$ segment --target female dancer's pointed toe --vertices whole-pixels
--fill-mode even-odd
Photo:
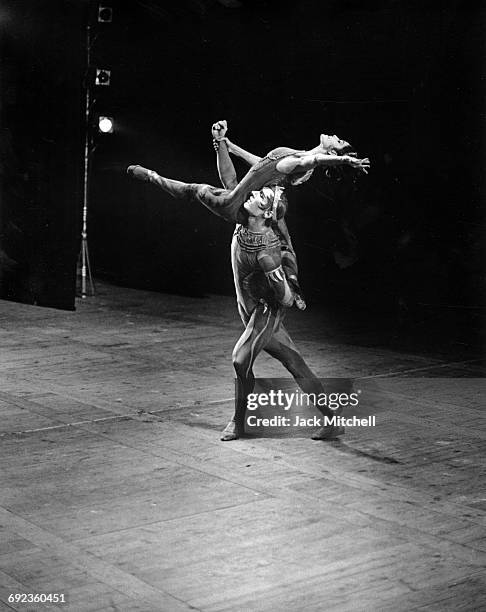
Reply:
[[[153,173],[153,171],[143,167],[139,165],[130,165],[127,169],[127,174],[131,177],[145,182],[149,182]]]

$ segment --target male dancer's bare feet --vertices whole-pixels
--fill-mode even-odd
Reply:
[[[236,424],[235,420],[231,420],[227,425],[221,434],[220,441],[230,441],[238,439],[243,433],[241,427]]]

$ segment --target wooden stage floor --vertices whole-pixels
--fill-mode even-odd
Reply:
[[[333,321],[309,311],[291,313],[288,327],[312,368],[322,376],[357,377],[375,393],[376,428],[349,428],[340,442],[314,442],[307,436],[255,437],[222,444],[218,435],[232,413],[233,381],[230,352],[241,329],[233,299],[227,297],[187,298],[100,285],[98,296],[78,303],[76,312],[66,312],[0,301],[1,382],[0,391],[0,610],[149,611],[341,611],[486,610],[486,494],[483,477],[485,458],[484,373],[479,360],[448,358],[382,348],[333,334]],[[9,594],[62,593],[67,604],[9,604]],[[259,376],[284,376],[280,365],[263,355],[256,363]]]

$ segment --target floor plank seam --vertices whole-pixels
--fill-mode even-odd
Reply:
[[[95,419],[70,423],[66,423],[29,430],[24,430],[0,433],[0,437],[19,436],[35,433],[40,433],[48,431],[59,430],[70,428],[70,427],[77,428],[83,425],[87,425],[107,421],[121,421],[132,420],[133,414],[128,414],[126,415],[116,415]]]
[[[176,522],[180,520],[188,519],[213,513],[215,511],[222,511],[234,508],[244,507],[258,503],[273,497],[269,495],[260,493],[255,493],[260,496],[259,498],[228,505],[221,506],[188,514],[181,514],[176,517],[158,519],[154,521],[146,522],[137,525],[133,525],[125,528],[107,531],[103,531],[102,536],[108,536],[120,533],[128,532],[134,530],[142,529],[156,525],[162,524],[165,525],[172,522]],[[89,539],[93,536],[83,536],[83,537],[71,539],[67,542],[81,543],[87,539]]]
[[[392,377],[398,374],[405,374],[427,370],[432,369],[441,369],[453,366],[466,366],[473,363],[481,363],[482,360],[480,358],[471,359],[457,362],[442,362],[438,364],[434,364],[426,366],[404,370],[400,370],[378,374],[369,375],[365,376],[360,376],[359,378],[363,379],[384,378],[388,377]],[[477,378],[483,378],[478,376]]]

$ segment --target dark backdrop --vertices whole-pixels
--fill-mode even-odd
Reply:
[[[97,275],[125,285],[202,296],[214,292],[232,294],[229,248],[232,227],[197,205],[175,201],[148,185],[129,181],[124,174],[126,164],[139,163],[174,178],[218,184],[210,135],[211,122],[226,117],[233,140],[259,155],[280,144],[304,149],[317,144],[319,132],[335,133],[348,140],[374,163],[371,174],[356,181],[346,173],[328,178],[323,171],[291,194],[288,222],[298,252],[304,288],[310,303],[385,320],[398,327],[417,324],[477,329],[481,306],[483,217],[481,210],[483,147],[482,99],[484,10],[479,4],[449,0],[441,3],[341,0],[247,1],[232,9],[215,0],[183,0],[170,2],[112,2],[114,16],[111,24],[96,24],[97,35],[93,48],[94,64],[112,70],[110,87],[98,87],[93,112],[115,116],[115,133],[98,137],[91,177],[89,231],[91,262]],[[61,147],[75,149],[74,133],[68,130]],[[75,193],[74,182],[62,179],[63,190]],[[53,13],[70,4],[53,2]],[[46,176],[42,188],[50,190]],[[59,36],[70,37],[69,29]]]
[[[78,224],[81,201],[82,135],[83,24],[85,8],[81,2],[56,0],[16,1],[0,3],[0,124],[1,128],[0,155],[0,297],[29,303],[70,309],[74,308],[75,270],[79,238]]]

